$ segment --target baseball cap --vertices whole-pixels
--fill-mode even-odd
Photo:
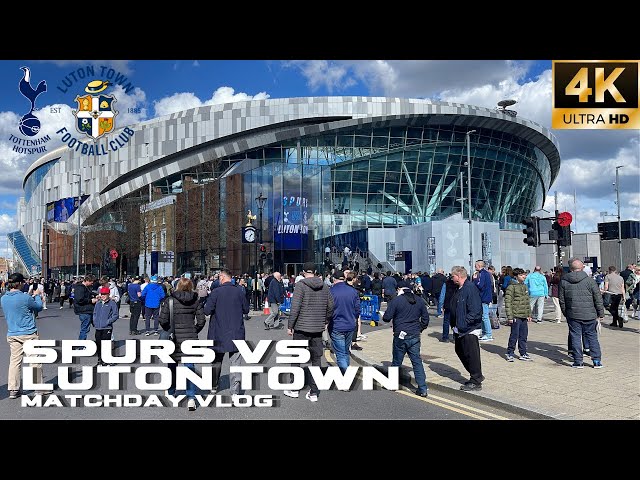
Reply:
[[[150,281],[153,282],[157,282],[158,280],[158,276],[156,275],[154,275],[150,277]]]
[[[100,294],[110,294],[110,289],[107,287],[101,287],[99,291]]]
[[[333,274],[333,278],[336,279],[340,280],[340,279],[344,280],[345,278],[344,272],[341,270],[336,270]]]
[[[303,271],[307,273],[315,273],[316,268],[314,263],[312,262],[305,262],[303,266]]]
[[[19,272],[15,272],[8,277],[8,282],[11,283],[24,282],[25,280],[24,276],[20,273]]]

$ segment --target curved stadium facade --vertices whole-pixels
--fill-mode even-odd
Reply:
[[[252,245],[242,244],[241,233],[248,209],[257,214],[255,198],[260,194],[268,198],[263,211],[262,241],[269,246],[276,268],[279,263],[311,261],[328,238],[372,228],[405,226],[444,219],[461,211],[461,181],[466,195],[467,159],[466,134],[470,129],[471,186],[471,214],[474,220],[516,224],[543,205],[546,193],[559,173],[560,159],[557,141],[550,131],[538,124],[491,109],[428,100],[373,97],[311,97],[251,101],[199,107],[127,127],[135,132],[126,145],[105,155],[88,156],[64,147],[44,155],[29,168],[24,177],[25,202],[19,215],[21,231],[37,252],[43,225],[59,234],[74,234],[79,213],[84,228],[113,230],[129,236],[141,236],[119,206],[125,199],[148,201],[151,184],[154,201],[166,195],[176,195],[173,248],[177,257],[176,273],[212,267],[216,256],[218,265],[246,271],[251,268]],[[66,223],[47,222],[46,204],[77,195],[77,173],[82,176],[82,194],[88,197]],[[105,143],[119,135],[119,131],[96,141]],[[468,215],[465,199],[463,215]]]

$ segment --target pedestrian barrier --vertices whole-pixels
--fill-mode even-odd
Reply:
[[[283,303],[280,305],[280,309],[281,313],[285,315],[289,315],[290,313],[292,297],[292,293],[287,293],[285,296]]]
[[[361,308],[360,317],[362,321],[369,321],[371,326],[377,326],[379,321],[379,314],[378,295],[373,295],[371,296],[368,295],[360,297],[361,302],[360,305]]]

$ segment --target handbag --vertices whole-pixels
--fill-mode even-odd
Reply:
[[[125,292],[122,296],[122,300],[125,304],[129,304],[130,303],[130,299],[128,293],[129,292]]]
[[[491,304],[489,307],[489,316],[491,324],[492,329],[499,329],[500,327],[499,316],[498,317],[497,305]]]
[[[159,338],[161,340],[169,340],[175,342],[175,328],[173,320],[173,297],[169,297],[168,301],[169,305],[169,314],[170,328],[168,331],[162,330],[160,331]]]

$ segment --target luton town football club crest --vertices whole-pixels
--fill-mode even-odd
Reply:
[[[112,95],[93,95],[90,94],[82,96],[76,96],[75,100],[78,104],[78,110],[73,112],[76,117],[76,127],[78,131],[94,139],[98,139],[105,134],[111,132],[115,127],[115,116],[119,113],[113,109],[117,99]],[[94,81],[89,84],[86,91],[95,83],[103,84],[103,88],[97,88],[96,92],[104,90],[109,82]]]

